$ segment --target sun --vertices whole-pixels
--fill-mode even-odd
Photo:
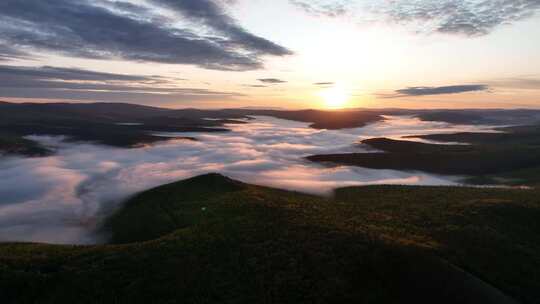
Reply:
[[[324,90],[319,93],[320,97],[324,100],[325,107],[332,109],[338,109],[346,107],[348,103],[350,98],[350,94],[344,88],[335,86],[337,87],[328,88]]]

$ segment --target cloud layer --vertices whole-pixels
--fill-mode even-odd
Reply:
[[[0,61],[5,61],[13,59],[27,58],[28,56],[29,55],[24,52],[20,51],[12,47],[7,46],[0,43]]]
[[[257,79],[261,82],[267,84],[280,84],[288,82],[280,79],[274,78],[263,78],[261,79]]]
[[[478,36],[485,35],[489,33],[499,26],[513,23],[534,15],[540,8],[540,1],[536,0],[433,0],[413,1],[397,0],[387,7],[380,6],[378,10],[386,15],[393,21],[399,23],[404,23],[417,22],[422,26],[421,31],[431,31],[448,34],[459,34],[469,36]]]
[[[245,125],[231,125],[233,132],[218,134],[180,134],[184,136],[196,136],[200,141],[172,140],[153,146],[130,149],[114,148],[89,144],[77,144],[64,142],[54,137],[36,137],[41,143],[57,148],[56,155],[43,158],[0,158],[0,241],[28,241],[87,244],[104,241],[104,236],[95,233],[105,215],[117,209],[123,200],[137,192],[166,183],[210,172],[219,172],[246,182],[319,194],[328,194],[333,188],[353,185],[386,184],[427,184],[431,185],[454,184],[453,179],[420,173],[388,170],[377,170],[349,167],[327,167],[305,161],[302,157],[322,153],[359,152],[366,150],[354,144],[359,140],[381,136],[396,138],[409,134],[465,131],[471,128],[431,122],[423,122],[413,118],[394,118],[362,128],[334,131],[311,129],[308,124],[269,118],[260,118]]]
[[[236,21],[226,14],[222,6],[217,2],[210,0],[150,0],[150,2],[162,5],[173,10],[197,23],[206,25],[211,28],[214,32],[222,34],[230,39],[224,42],[235,47],[236,46],[259,53],[279,56],[291,54],[291,51],[266,39],[254,35],[238,25]]]
[[[206,90],[208,89],[178,87],[175,80],[157,76],[148,76],[107,73],[71,68],[63,68],[46,66],[40,67],[24,67],[0,65],[0,97],[61,99],[65,100],[120,101],[158,102],[177,101],[187,99],[191,100],[202,99],[225,99],[242,95],[237,93]]]
[[[482,91],[486,91],[490,88],[486,85],[481,84],[479,85],[455,85],[451,86],[429,87],[411,87],[403,89],[396,90],[397,95],[391,97],[414,96],[442,95],[447,94],[456,94],[461,93]]]
[[[333,17],[347,15],[356,15],[362,23],[366,22],[381,21],[388,23],[412,26],[415,32],[428,33],[438,33],[471,36],[480,36],[488,34],[500,26],[514,23],[532,16],[540,10],[540,0],[534,0],[407,0],[394,0],[390,1],[382,0],[361,1],[357,0],[318,0],[314,1],[296,0],[290,0],[291,3],[310,14]]]
[[[190,64],[209,69],[228,70],[249,70],[262,68],[262,56],[268,55],[279,56],[290,55],[291,51],[270,41],[250,33],[237,24],[219,3],[208,0],[181,0],[177,1],[155,0],[149,1],[150,6],[143,6],[129,2],[102,0],[95,1],[85,0],[2,0],[0,4],[0,44],[15,45],[21,51],[47,51],[76,57],[106,59],[120,59],[177,64]],[[157,12],[156,5],[163,6],[180,16],[171,17]],[[183,18],[187,18],[194,23],[191,27],[176,25]],[[205,26],[209,27],[210,32],[206,33],[200,31]]]
[[[505,88],[521,89],[528,90],[540,90],[540,78],[534,77],[517,77],[515,78],[507,78],[492,80],[490,81],[490,85]]]
[[[341,16],[346,14],[352,1],[348,0],[312,0],[308,1],[304,0],[290,0],[290,3],[299,8],[312,15],[318,16],[335,17]]]

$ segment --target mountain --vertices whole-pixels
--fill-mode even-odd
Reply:
[[[20,137],[31,135],[63,135],[74,141],[90,141],[102,144],[120,147],[132,147],[166,139],[151,134],[155,132],[223,132],[228,131],[223,125],[223,121],[216,120],[208,121],[199,116],[185,117],[172,110],[129,104],[107,103],[81,104],[33,104],[27,103],[23,104],[3,103],[0,107],[0,139]],[[8,147],[2,150],[9,152],[15,150]],[[38,145],[34,142],[28,142],[29,145]]]
[[[540,184],[540,125],[499,128],[500,133],[479,133],[469,132],[449,134],[415,135],[407,138],[419,138],[436,141],[460,143],[463,144],[431,144],[383,138],[375,138],[362,141],[362,144],[387,153],[350,153],[307,156],[308,161],[330,163],[338,165],[349,165],[377,169],[387,169],[417,171],[448,175],[464,175],[469,176],[462,181],[473,184],[534,185]]]
[[[384,115],[416,115],[421,119],[475,124],[482,123],[507,124],[511,121],[524,123],[540,119],[540,112],[532,110],[442,110],[357,109],[331,111],[317,110],[309,110],[233,109],[215,110],[183,109],[177,110],[122,103],[14,103],[0,102],[0,143],[0,152],[12,154],[22,154],[35,156],[35,148],[46,150],[37,143],[23,137],[30,135],[62,135],[73,141],[89,141],[106,145],[129,148],[169,139],[153,135],[157,132],[225,132],[229,131],[225,125],[233,123],[244,123],[253,116],[266,116],[308,123],[313,129],[338,129],[362,127],[368,124],[384,120]]]
[[[262,115],[311,123],[314,128],[335,128],[358,127],[383,118],[377,114],[355,111],[334,112],[313,110],[297,111],[255,110],[238,109],[222,110],[209,110],[187,109],[178,110],[119,103],[102,103],[80,104],[58,103],[47,104],[33,103],[0,103],[0,143],[0,152],[24,154],[34,156],[33,151],[35,147],[46,150],[37,143],[23,137],[30,135],[63,135],[74,141],[90,141],[102,144],[127,148],[169,139],[153,135],[156,132],[223,132],[230,131],[223,125],[233,123],[246,123],[237,119],[247,119],[251,116]]]
[[[141,193],[126,202],[124,207],[109,218],[104,228],[111,236],[111,244],[92,246],[67,246],[36,244],[0,244],[0,295],[5,303],[280,303],[537,303],[540,280],[540,207],[537,190],[529,190],[453,187],[416,187],[394,186],[352,187],[336,190],[333,197],[326,198],[250,185],[216,174],[209,174],[163,186]]]

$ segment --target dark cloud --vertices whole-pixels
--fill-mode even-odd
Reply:
[[[206,25],[221,35],[206,35],[183,28],[174,27],[166,17],[158,16],[149,8],[127,2],[76,0],[1,0],[0,5],[0,43],[11,44],[39,51],[49,51],[77,57],[108,59],[121,59],[178,64],[191,64],[210,69],[227,70],[249,70],[262,68],[262,56],[267,55],[281,56],[291,54],[288,50],[263,38],[251,34],[244,30],[215,3],[207,0],[187,1],[151,1],[167,5],[196,23],[193,28],[199,31]]]
[[[263,78],[261,79],[257,79],[261,82],[268,84],[280,84],[288,82],[286,81],[275,78]]]
[[[183,88],[175,86],[174,81],[177,79],[171,79],[155,76],[147,76],[106,73],[77,69],[50,67],[28,67],[0,66],[0,96],[6,98],[25,98],[48,99],[81,100],[148,102],[154,101],[161,102],[170,102],[188,100],[215,99],[224,99],[242,95],[237,93],[225,92],[194,88]]]
[[[118,13],[131,15],[138,18],[144,18],[154,16],[149,8],[131,3],[123,1],[105,0],[95,0],[93,3],[99,6],[103,6],[103,7],[111,9]]]
[[[9,46],[0,44],[0,61],[4,61],[8,60],[17,59],[28,58],[28,54],[22,51],[21,51]]]
[[[334,82],[316,82],[318,83],[314,83],[314,85],[319,86],[331,86],[335,84]]]
[[[280,56],[293,54],[291,51],[266,39],[254,35],[238,25],[234,19],[227,15],[222,6],[217,2],[210,0],[150,0],[150,2],[162,5],[179,13],[183,16],[192,20],[210,27],[214,32],[222,34],[230,38],[226,43],[235,46],[239,46],[246,49],[260,53]]]
[[[396,93],[409,96],[437,95],[448,94],[453,94],[469,92],[481,91],[485,91],[490,88],[486,85],[480,84],[482,85],[456,85],[452,86],[430,87],[410,87],[405,89],[397,90]]]
[[[14,78],[22,77],[36,79],[50,79],[72,81],[72,80],[89,81],[109,81],[113,80],[126,81],[144,81],[154,79],[149,76],[143,76],[119,74],[99,72],[74,68],[64,68],[47,66],[39,67],[33,67],[11,66],[4,65],[0,67],[0,77],[5,77],[7,78],[2,80],[5,81],[10,76]]]
[[[510,24],[534,15],[540,8],[540,0],[492,0],[472,1],[466,0],[414,1],[396,0],[379,5],[375,12],[381,13],[388,16],[391,21],[399,23],[419,23],[421,27],[419,31],[436,32],[450,34],[460,34],[468,36],[479,36],[488,34],[500,25]]]
[[[336,17],[344,15],[348,12],[351,1],[345,0],[317,0],[313,1],[299,0],[290,0],[290,3],[299,8],[312,15],[319,16]]]
[[[451,86],[429,87],[411,87],[404,89],[396,90],[394,95],[390,95],[385,97],[392,97],[415,96],[440,95],[449,94],[453,94],[469,92],[486,91],[490,88],[487,85],[481,84],[479,85],[455,85]]]

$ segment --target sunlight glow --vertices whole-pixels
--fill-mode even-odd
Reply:
[[[318,94],[324,100],[324,104],[326,108],[333,109],[338,109],[345,108],[349,102],[350,98],[350,95],[347,90],[338,86],[325,89]]]

